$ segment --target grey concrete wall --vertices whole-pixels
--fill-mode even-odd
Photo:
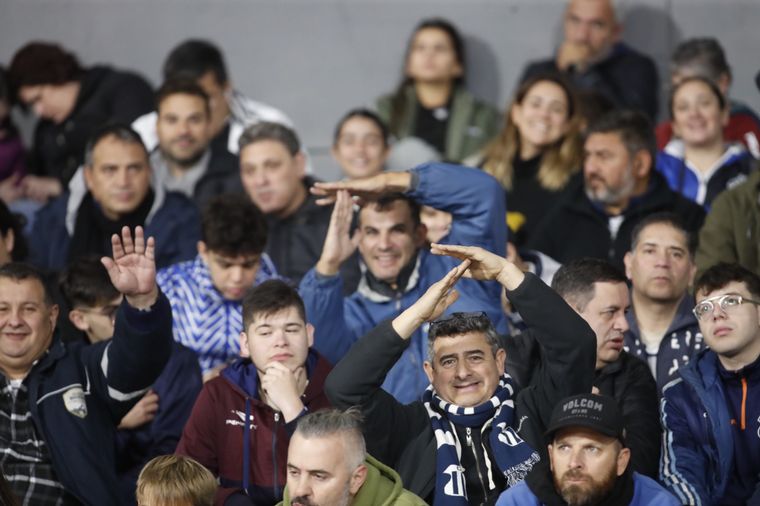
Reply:
[[[525,61],[549,55],[558,41],[564,0],[103,0],[0,0],[0,62],[8,63],[16,49],[33,38],[58,41],[78,54],[84,63],[109,62],[116,66],[138,70],[156,85],[160,78],[160,66],[168,50],[186,37],[212,38],[224,49],[235,86],[254,98],[281,108],[294,120],[303,140],[313,154],[317,173],[329,179],[337,173],[328,153],[333,124],[350,107],[371,104],[376,97],[393,89],[400,76],[402,55],[410,32],[420,18],[441,15],[453,21],[466,36],[469,86],[478,95],[504,108]],[[673,47],[685,37],[714,36],[720,39],[734,68],[733,96],[760,110],[760,94],[753,84],[754,73],[760,68],[760,0],[629,0],[624,4],[625,39],[635,47],[653,56],[666,76],[666,61]]]

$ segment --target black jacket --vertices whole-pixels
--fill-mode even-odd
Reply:
[[[196,183],[193,194],[193,200],[199,209],[203,209],[206,203],[212,198],[221,194],[226,194],[233,193],[240,194],[244,193],[240,176],[239,162],[237,157],[225,150],[215,149],[212,145],[210,157],[206,171]]]
[[[284,218],[267,215],[268,233],[266,252],[275,264],[278,274],[299,283],[306,273],[315,266],[321,255],[332,212],[332,206],[321,206],[316,203],[316,197],[308,193],[308,189],[316,180],[310,177],[305,177],[304,184],[307,188],[307,198],[298,210]],[[346,296],[353,293],[358,285],[360,277],[358,254],[355,253],[341,265],[340,272],[344,283],[343,292]]]
[[[433,498],[435,483],[436,442],[429,417],[423,404],[419,401],[404,405],[380,388],[385,376],[409,344],[409,340],[402,340],[393,329],[390,321],[386,321],[357,341],[347,355],[336,365],[325,384],[326,393],[334,406],[343,409],[357,405],[361,407],[365,418],[365,436],[368,452],[398,472],[406,488],[422,498]],[[554,406],[562,398],[591,390],[595,358],[596,340],[593,332],[582,318],[537,277],[528,274],[519,287],[507,295],[529,327],[526,332],[541,344],[544,356],[533,381],[516,395],[514,420],[520,437],[538,451],[542,459],[547,458],[543,434]]]
[[[657,70],[654,61],[649,57],[632,49],[624,43],[617,43],[607,58],[592,65],[584,72],[567,71],[563,73],[580,89],[596,92],[616,106],[638,110],[644,113],[654,122],[657,115],[659,94]],[[530,63],[525,69],[519,82],[524,82],[527,78],[540,74],[560,72],[556,65],[555,58]]]
[[[57,177],[65,187],[82,162],[86,144],[92,134],[101,126],[110,122],[121,122],[129,124],[138,117],[153,110],[154,104],[153,92],[149,84],[141,77],[134,73],[118,71],[107,67],[97,66],[86,70],[81,79],[81,87],[72,113],[60,124],[56,124],[49,120],[41,119],[36,126],[30,169],[31,173],[42,176]]]
[[[596,372],[594,384],[599,390],[600,394],[612,397],[617,400],[625,424],[626,436],[626,444],[631,450],[631,459],[629,467],[634,471],[654,479],[658,479],[658,473],[661,438],[661,429],[659,419],[659,400],[657,386],[649,367],[644,361],[624,351],[617,360]]]
[[[704,222],[705,212],[700,206],[671,190],[661,174],[653,169],[651,173],[649,187],[645,194],[632,200],[629,206],[623,213],[623,221],[613,239],[608,226],[608,216],[600,209],[594,206],[585,193],[582,173],[573,179],[557,203],[546,215],[529,241],[528,249],[541,251],[563,264],[580,257],[591,257],[609,260],[619,269],[624,269],[623,256],[630,250],[632,230],[645,216],[658,212],[671,212],[680,217],[687,229],[695,234]]]

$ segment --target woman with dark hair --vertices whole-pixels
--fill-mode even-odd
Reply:
[[[521,84],[505,114],[503,128],[484,150],[479,160],[475,162],[499,181],[507,192],[508,212],[508,222],[512,235],[510,239],[517,247],[523,245],[535,227],[574,173],[580,169],[582,161],[582,144],[580,132],[582,121],[578,103],[569,84],[557,74],[536,75]]]
[[[10,64],[8,74],[12,97],[40,118],[35,131],[29,168],[30,174],[22,182],[25,196],[42,203],[60,194],[82,162],[86,142],[92,133],[107,122],[131,122],[138,117],[152,110],[154,101],[151,87],[143,78],[133,73],[119,71],[103,66],[85,68],[81,66],[75,55],[55,44],[40,42],[31,42],[17,51]]]
[[[25,237],[23,233],[23,227],[22,218],[10,211],[3,201],[0,199],[0,266],[13,261],[21,261],[25,260],[28,253],[28,249]]]
[[[465,87],[465,56],[463,40],[455,27],[445,19],[426,19],[418,24],[408,44],[404,68],[404,76],[395,93],[380,98],[377,104],[379,116],[386,122],[392,135],[398,140],[410,137],[419,139],[432,148],[446,161],[459,162],[481,149],[497,130],[499,113],[494,107],[475,98]]]
[[[657,156],[657,168],[666,178],[671,188],[708,209],[716,196],[725,189],[733,187],[746,180],[749,173],[757,169],[757,162],[740,143],[727,144],[724,139],[724,126],[728,123],[729,113],[727,101],[717,85],[707,78],[696,76],[681,80],[672,90],[670,98],[670,108],[674,137]]]
[[[351,110],[343,116],[336,126],[333,139],[332,154],[347,179],[355,179],[373,176],[383,171],[388,154],[388,130],[382,120],[373,112],[366,109],[359,108]]]

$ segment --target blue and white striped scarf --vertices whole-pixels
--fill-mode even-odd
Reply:
[[[452,424],[474,428],[480,431],[490,425],[492,428],[489,439],[491,448],[498,472],[504,474],[508,488],[520,482],[540,459],[539,454],[519,437],[512,425],[514,414],[514,390],[511,377],[505,373],[500,379],[499,384],[493,396],[482,404],[472,407],[460,407],[441,399],[431,384],[423,395],[423,401],[431,421],[437,444],[436,467],[436,484],[434,506],[468,506],[468,502],[464,470],[460,463],[461,447]],[[494,467],[491,462],[491,457],[484,451],[487,470],[488,485],[491,490],[496,488],[493,478]]]

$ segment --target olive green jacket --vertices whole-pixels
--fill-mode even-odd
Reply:
[[[351,503],[351,506],[426,506],[426,502],[404,488],[400,477],[395,471],[368,455],[365,464],[367,468],[367,476],[364,483],[361,487]],[[289,490],[286,486],[284,494],[284,500],[277,506],[291,506]]]
[[[699,245],[696,256],[696,261],[699,274],[708,268],[720,262],[738,263],[755,273],[760,273],[760,171],[755,170],[744,183],[723,192],[714,200],[711,209],[699,234]]]
[[[445,161],[460,163],[463,159],[480,151],[488,141],[492,139],[500,129],[501,113],[491,105],[477,99],[461,85],[454,90],[446,137],[446,152],[442,154]],[[417,99],[414,87],[410,85],[405,89],[406,99],[406,107],[397,129],[391,132],[398,140],[412,135],[416,119]],[[377,100],[377,111],[380,117],[388,124],[390,120],[393,95],[386,95]]]

